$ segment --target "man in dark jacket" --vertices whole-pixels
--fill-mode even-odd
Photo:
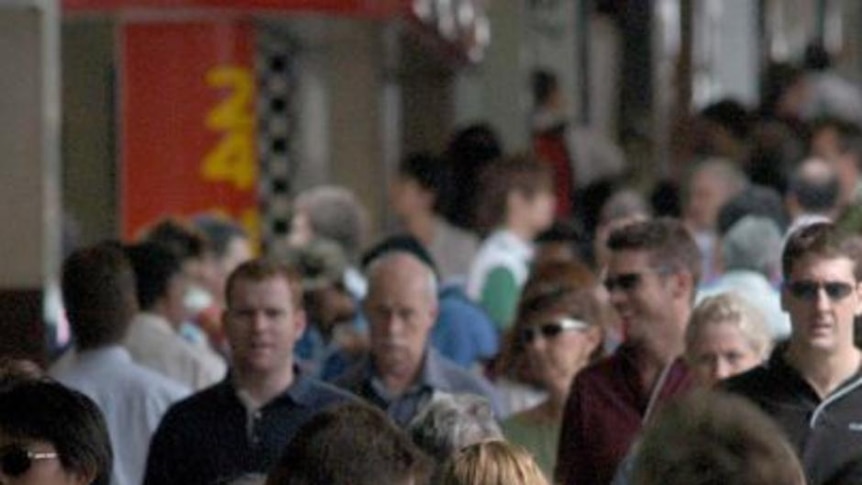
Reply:
[[[775,419],[797,450],[810,484],[843,483],[862,483],[862,362],[862,353],[853,345],[854,318],[862,309],[862,288],[858,282],[857,266],[842,246],[835,226],[830,223],[815,223],[792,233],[787,241],[782,258],[784,281],[781,298],[783,309],[791,316],[792,332],[788,343],[778,346],[767,364],[725,382],[726,389],[749,398]]]

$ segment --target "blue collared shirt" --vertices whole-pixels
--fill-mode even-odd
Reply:
[[[496,415],[500,416],[500,407],[496,392],[491,384],[483,378],[468,371],[442,356],[432,347],[426,351],[425,359],[418,380],[408,389],[399,395],[394,395],[388,391],[377,375],[372,359],[368,356],[334,381],[335,384],[352,392],[385,411],[395,423],[402,427],[407,425],[424,405],[430,400],[434,392],[461,393],[475,394],[487,398]]]

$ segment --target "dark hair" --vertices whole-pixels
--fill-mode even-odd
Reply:
[[[226,283],[225,298],[226,305],[230,310],[232,303],[232,291],[240,281],[248,281],[257,283],[276,278],[282,278],[287,282],[291,295],[291,302],[295,310],[303,309],[303,292],[301,274],[294,268],[282,263],[262,258],[246,261],[235,269],[229,276]]]
[[[476,190],[480,175],[485,166],[502,156],[503,150],[499,138],[489,124],[480,123],[465,127],[454,134],[446,150],[445,154],[448,176],[448,184],[451,188],[451,194],[446,196],[448,200],[440,201],[440,205],[446,218],[458,226],[470,229],[474,229],[476,225],[476,214],[479,197]]]
[[[220,259],[226,257],[231,243],[236,239],[244,240],[248,239],[248,235],[239,225],[225,218],[214,215],[201,215],[193,219],[193,225],[206,239],[215,256]]]
[[[724,204],[721,208],[717,220],[717,229],[719,234],[723,235],[742,219],[748,216],[755,216],[766,217],[775,222],[778,228],[783,231],[786,227],[786,217],[781,197],[773,188],[750,184],[747,188]]]
[[[823,71],[827,70],[831,67],[832,63],[831,57],[822,42],[813,42],[806,45],[803,55],[803,67],[808,70],[817,71]]]
[[[176,275],[180,274],[182,270],[181,262],[174,254],[162,245],[150,242],[145,242],[130,246],[125,250],[135,272],[138,303],[142,310],[151,310],[159,300],[167,295],[170,281]]]
[[[532,91],[534,106],[537,107],[544,105],[555,91],[559,90],[559,84],[556,75],[549,71],[545,70],[537,70],[532,73]]]
[[[824,258],[846,258],[853,262],[855,276],[856,272],[856,261],[849,247],[844,244],[844,238],[841,232],[833,223],[821,222],[805,226],[791,233],[786,242],[782,256],[782,271],[785,279],[789,279],[792,272],[794,263],[808,256],[813,255]]]
[[[416,485],[425,484],[432,466],[430,461],[410,440],[403,431],[397,428],[382,411],[364,404],[350,403],[330,408],[318,414],[302,426],[285,450],[276,466],[271,471],[267,485],[312,485],[321,484],[344,485],[372,485],[395,484],[413,478]]]
[[[742,397],[711,391],[695,391],[667,405],[645,431],[634,466],[634,482],[643,485],[701,485],[724,484],[747,485],[801,485],[805,483],[801,465],[781,429],[764,413]]]
[[[655,219],[628,224],[612,232],[607,243],[608,248],[614,252],[627,250],[646,251],[650,253],[651,264],[655,267],[664,267],[676,272],[685,271],[691,274],[693,281],[693,288],[697,287],[701,274],[701,254],[695,242],[687,229],[679,220],[663,217]]]
[[[85,395],[52,381],[41,379],[19,380],[11,384],[0,386],[0,431],[13,440],[38,440],[50,442],[55,448],[64,469],[84,475],[93,474],[96,478],[92,483],[96,485],[109,485],[113,458],[106,422],[96,404]]]
[[[837,174],[833,172],[813,173],[804,171],[807,162],[803,162],[794,173],[791,178],[789,186],[789,193],[793,195],[801,208],[807,212],[825,212],[833,209],[838,202],[840,194],[840,186]]]
[[[797,66],[787,63],[774,63],[767,66],[762,81],[761,109],[764,115],[768,117],[775,117],[777,106],[782,96],[793,86],[804,78],[804,71]]]
[[[445,179],[446,175],[442,159],[430,153],[424,152],[418,152],[409,155],[400,161],[398,168],[398,174],[402,177],[414,180],[419,186],[425,190],[436,194],[440,192],[446,183]]]
[[[700,116],[704,119],[716,124],[722,127],[735,137],[742,140],[747,139],[753,123],[753,117],[743,104],[733,99],[723,99],[706,107],[700,112]]]
[[[479,228],[488,232],[505,219],[507,211],[507,202],[510,194],[518,192],[528,197],[532,197],[543,190],[552,191],[553,187],[552,175],[549,166],[538,161],[528,155],[518,155],[502,159],[488,165],[482,174],[480,181],[481,202],[478,208],[477,220]]]
[[[190,259],[202,259],[210,249],[206,238],[198,231],[191,226],[176,219],[165,219],[154,226],[148,231],[144,239],[147,241],[161,244],[174,253],[182,263]]]
[[[134,272],[121,246],[116,243],[103,243],[99,245],[74,251],[64,262],[62,273],[62,293],[68,319],[75,335],[78,348],[84,350],[96,348],[118,342],[124,337],[131,319],[137,311],[136,290]]]
[[[431,254],[423,244],[413,236],[408,234],[397,234],[389,237],[380,242],[367,251],[363,256],[361,262],[361,266],[365,271],[376,260],[391,253],[400,252],[406,253],[412,255],[434,272],[435,276],[439,276],[438,269]]]

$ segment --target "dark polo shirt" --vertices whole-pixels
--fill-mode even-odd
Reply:
[[[786,433],[792,445],[796,448],[810,485],[838,483],[845,484],[862,484],[862,405],[862,369],[855,374],[824,399],[820,398],[816,392],[805,380],[785,359],[786,345],[775,350],[766,364],[723,382],[725,390],[742,395],[755,403],[774,419]]]
[[[691,388],[692,380],[689,370],[682,360],[678,359],[669,367],[656,385],[658,389],[642,389],[634,349],[624,345],[613,355],[581,371],[574,380],[565,408],[559,444],[554,482],[569,485],[606,485],[610,483],[620,462],[625,456],[641,429],[652,400],[650,416],[668,400],[674,396]]]
[[[298,374],[293,384],[280,395],[253,413],[246,405],[229,377],[220,383],[177,403],[168,410],[151,441],[144,485],[214,485],[250,473],[267,473],[300,427],[316,414],[330,406],[356,400],[352,396],[332,386]]]

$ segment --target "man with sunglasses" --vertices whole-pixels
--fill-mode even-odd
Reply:
[[[788,341],[778,346],[766,364],[725,382],[726,389],[748,397],[773,417],[789,436],[801,459],[810,484],[833,483],[862,483],[862,355],[854,345],[854,318],[862,309],[862,296],[857,265],[842,245],[836,227],[830,223],[815,223],[792,233],[787,241],[782,257],[783,276],[782,307],[790,316],[793,331]]]
[[[612,356],[582,371],[575,379],[566,404],[558,449],[555,483],[585,485],[607,485],[611,480],[618,465],[643,425],[665,401],[691,386],[691,377],[680,357],[684,349],[684,335],[701,269],[701,256],[696,244],[682,223],[673,219],[662,218],[628,224],[614,231],[607,242],[610,254],[605,282],[612,303],[622,319],[627,340]]]

